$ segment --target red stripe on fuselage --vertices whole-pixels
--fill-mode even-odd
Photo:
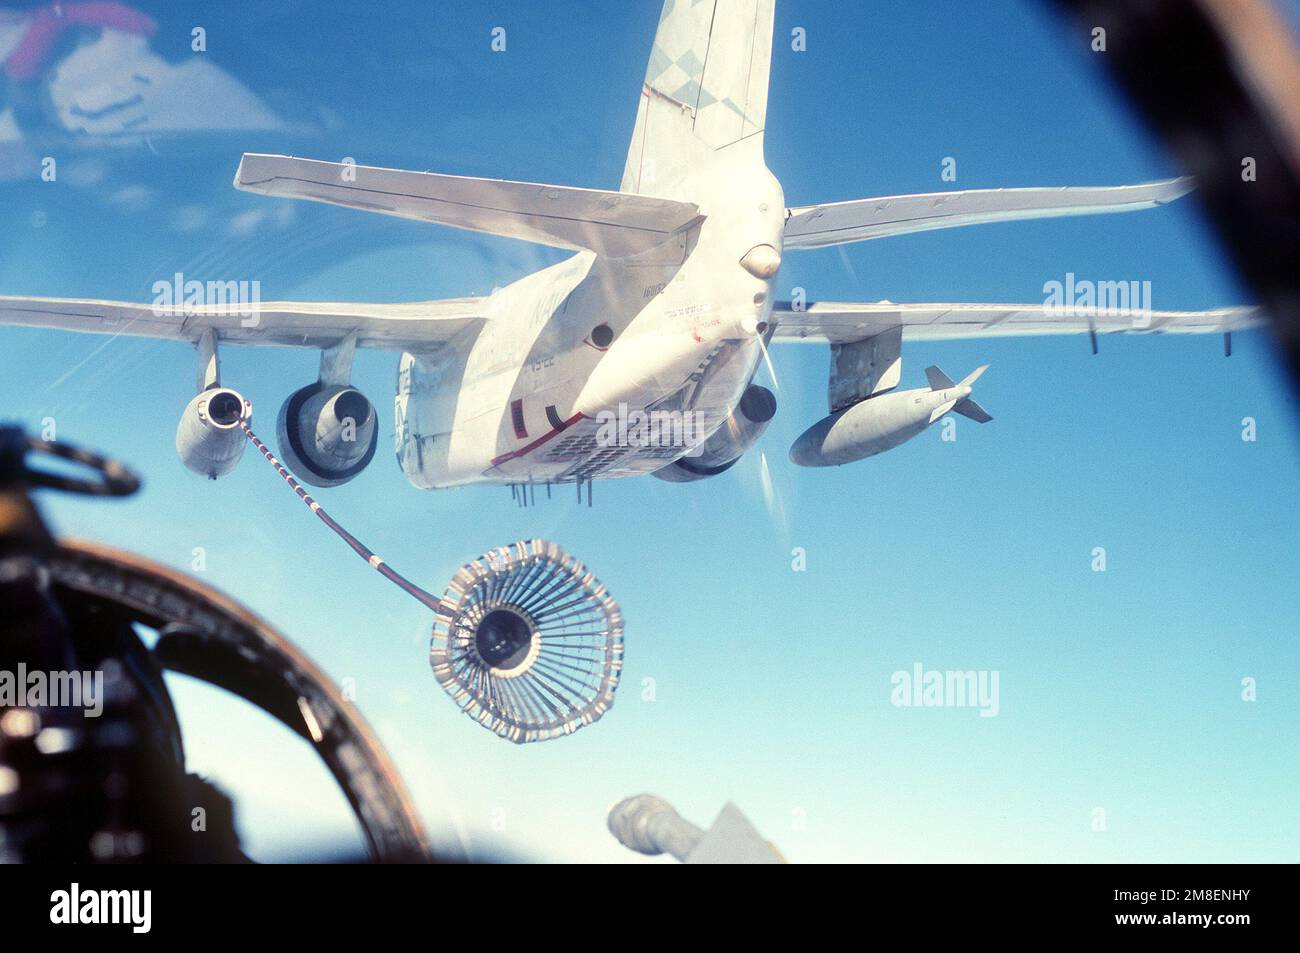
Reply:
[[[494,458],[491,462],[491,467],[496,467],[505,462],[524,456],[581,420],[585,415],[579,412],[567,419],[562,427],[555,428],[531,442],[522,448]]]

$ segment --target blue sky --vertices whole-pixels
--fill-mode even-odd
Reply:
[[[195,478],[174,458],[173,431],[194,382],[194,352],[172,343],[0,328],[0,415],[117,454],[145,473],[145,490],[127,502],[45,499],[55,525],[188,569],[195,546],[206,550],[205,577],[278,625],[335,677],[356,679],[359,707],[389,747],[438,842],[538,859],[636,860],[605,832],[606,807],[626,795],[652,790],[703,825],[731,798],[792,861],[1291,861],[1300,849],[1300,684],[1296,405],[1265,333],[1241,334],[1226,361],[1217,337],[1107,337],[1093,358],[1083,337],[917,344],[904,348],[904,386],[919,386],[930,362],[958,377],[989,362],[975,396],[997,419],[984,427],[960,419],[953,443],[933,430],[887,455],[834,470],[800,471],[785,460],[790,442],[825,412],[826,349],[802,344],[774,348],[781,409],[759,446],[727,475],[685,486],[644,479],[597,484],[594,508],[578,507],[570,490],[520,510],[503,487],[424,493],[406,484],[389,454],[396,355],[360,354],[353,381],[378,404],[383,430],[375,463],[351,484],[318,495],[330,512],[404,573],[439,593],[460,563],[516,538],[552,538],[594,568],[624,608],[628,657],[618,703],[602,722],[567,739],[516,749],[459,715],[426,665],[429,613],[368,570],[316,521],[255,453],[218,483]],[[618,184],[659,3],[486,3],[401,4],[360,18],[352,4],[143,5],[160,23],[151,48],[173,65],[202,55],[253,92],[279,128],[241,131],[227,102],[192,104],[201,133],[103,149],[54,140],[60,179],[41,183],[38,164],[0,180],[0,293],[150,300],[152,282],[173,275],[262,281],[262,298],[401,301],[481,293],[561,257],[550,250],[329,207],[278,202],[229,187],[241,151],[269,151],[398,167],[608,188]],[[829,4],[779,1],[766,151],[791,205],[950,188],[1137,182],[1177,174],[1108,86],[1084,32],[1051,18],[1039,3]],[[1194,197],[1152,212],[951,230],[787,255],[779,289],[831,300],[1039,302],[1050,279],[1150,280],[1155,308],[1202,308],[1252,302],[1228,269]],[[344,802],[305,746],[238,701],[175,679],[192,764],[236,794],[246,845],[261,859],[289,858],[358,842]],[[316,375],[315,352],[225,349],[222,378],[255,402],[254,426],[269,440],[280,401]],[[986,719],[970,708],[910,709],[890,705],[892,672],[925,668],[999,671],[1000,714]],[[192,26],[207,29],[207,53],[190,52]],[[507,52],[489,51],[492,27],[507,28]],[[940,181],[940,162],[957,158],[958,182]],[[807,30],[807,52],[790,51],[793,27]],[[1244,677],[1257,679],[1257,701],[1241,700]],[[1092,571],[1094,547],[1106,549],[1106,572]],[[1240,438],[1248,416],[1259,439]]]

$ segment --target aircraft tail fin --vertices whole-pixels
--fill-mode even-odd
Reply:
[[[958,385],[937,366],[927,367],[925,371],[931,391],[941,391],[960,386],[971,386],[987,369],[989,365],[982,365],[966,376]],[[971,398],[966,397],[950,405],[946,404],[937,409],[931,419],[936,419],[949,411],[962,415],[981,423],[990,422],[993,418],[985,409]]]
[[[762,133],[765,125],[775,0],[665,0],[647,69],[621,187],[622,191],[669,196],[693,163],[711,152]]]
[[[980,423],[987,423],[993,419],[982,406],[970,398],[966,398],[959,401],[953,406],[952,411]]]
[[[931,390],[943,390],[956,386],[954,382],[937,366],[930,366],[925,369],[925,373]]]

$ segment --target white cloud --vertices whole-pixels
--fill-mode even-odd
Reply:
[[[231,236],[244,237],[250,235],[260,227],[267,218],[268,212],[264,209],[254,209],[237,215],[229,222],[228,231]]]
[[[191,233],[197,231],[205,226],[208,220],[208,212],[206,208],[200,205],[186,205],[179,208],[172,217],[172,225],[175,230],[184,233]]]
[[[138,212],[150,206],[156,198],[156,193],[151,189],[142,185],[137,184],[125,186],[107,196],[109,203],[129,212]]]

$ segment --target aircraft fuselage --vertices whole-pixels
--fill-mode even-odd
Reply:
[[[396,453],[406,477],[419,488],[440,488],[479,483],[543,483],[615,478],[650,473],[687,454],[727,421],[763,357],[761,334],[770,314],[786,209],[780,184],[763,164],[760,135],[709,155],[709,161],[693,165],[673,192],[699,205],[704,220],[672,241],[633,258],[606,258],[586,251],[517,281],[491,295],[488,318],[467,347],[449,347],[430,355],[402,354],[396,399]],[[633,413],[693,414],[681,437],[644,442],[601,425]],[[748,252],[767,245],[761,265],[741,265]]]

